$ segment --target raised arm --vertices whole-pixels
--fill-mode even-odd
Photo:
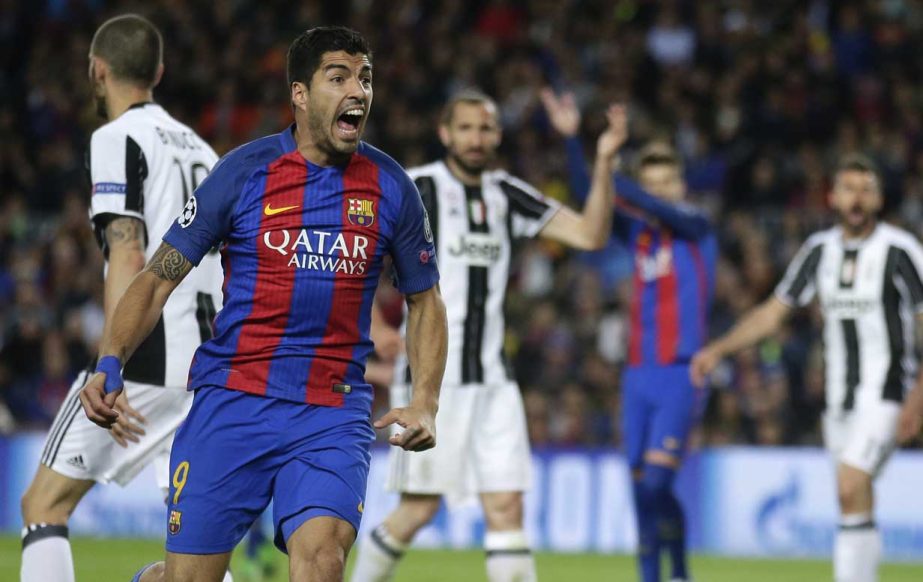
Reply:
[[[686,206],[665,201],[648,193],[636,182],[621,175],[614,178],[617,196],[632,206],[664,224],[680,237],[691,240],[698,240],[710,232],[709,222],[703,215]]]
[[[121,376],[121,367],[156,325],[165,304],[170,295],[192,268],[192,264],[178,251],[167,243],[163,243],[145,267],[132,281],[123,295],[112,315],[108,331],[104,336],[100,348],[100,358],[97,370],[81,391],[80,399],[89,420],[108,429],[116,420],[119,414],[113,408],[116,398],[122,387]]]
[[[559,209],[540,232],[540,236],[558,241],[574,248],[589,250],[599,249],[605,246],[612,229],[612,208],[614,195],[611,177],[615,167],[619,150],[627,138],[627,118],[625,106],[619,105],[611,105],[606,112],[608,127],[600,136],[597,142],[597,149],[589,195],[583,209],[579,214],[568,208]]]
[[[723,358],[752,345],[775,332],[790,313],[791,308],[776,297],[772,296],[761,304],[747,312],[730,331],[712,342],[695,354],[691,362],[690,373],[694,384],[700,387],[704,385],[706,376],[714,370]]]
[[[438,285],[418,293],[407,295],[408,309],[406,331],[406,346],[413,387],[413,397],[408,407],[393,409],[375,422],[375,428],[382,428],[396,422],[405,430],[390,437],[390,443],[406,450],[421,451],[434,447],[436,443],[435,418],[438,408],[439,394],[447,356],[447,324],[445,308]]]

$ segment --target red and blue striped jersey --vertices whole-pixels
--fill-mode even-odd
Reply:
[[[717,242],[706,218],[688,206],[667,203],[649,194],[631,181],[618,177],[616,181],[616,191],[620,200],[615,219],[614,231],[627,245],[634,259],[633,288],[629,318],[629,336],[628,365],[633,366],[667,365],[687,363],[708,340],[707,320],[713,293],[717,255]]]
[[[369,337],[372,302],[386,254],[392,256],[395,285],[405,294],[421,293],[437,284],[439,278],[431,233],[419,193],[402,168],[386,154],[363,142],[344,166],[319,167],[299,154],[291,129],[241,146],[220,160],[163,239],[195,265],[213,248],[219,245],[224,269],[224,306],[215,319],[215,336],[198,348],[190,370],[189,387],[217,386],[276,398],[328,406],[342,406],[345,393],[372,401],[371,387],[364,381],[365,363],[374,346]]]

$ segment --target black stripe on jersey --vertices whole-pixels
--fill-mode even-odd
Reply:
[[[923,281],[908,254],[903,248],[892,247],[896,254],[896,274],[902,278],[906,285],[914,308],[915,308],[923,303]]]
[[[788,290],[786,290],[786,294],[792,301],[797,303],[801,295],[815,276],[821,257],[822,249],[822,245],[816,245],[811,251],[802,263]]]
[[[844,253],[840,268],[839,279],[839,288],[844,289],[853,288],[855,282],[858,252],[858,249],[846,249]]]
[[[883,399],[899,402],[903,400],[905,371],[903,365],[903,360],[906,348],[904,338],[903,322],[900,315],[900,293],[897,287],[896,280],[899,268],[900,256],[906,252],[892,245],[888,250],[885,271],[885,279],[882,294],[882,299],[887,330],[889,340],[891,361],[886,376],[882,395]]]
[[[155,327],[150,334],[137,349],[125,365],[123,373],[123,379],[141,383],[164,386],[166,378],[166,347],[165,328],[162,314]]]
[[[485,319],[486,319],[485,309],[488,292],[488,268],[481,266],[468,266],[468,295],[466,315],[463,332],[462,363],[462,384],[483,383],[484,379],[483,363],[481,357]],[[469,224],[469,231],[475,233],[489,233],[488,218],[481,187],[477,186],[465,186]],[[478,209],[476,214],[474,208]]]
[[[209,340],[214,336],[213,325],[216,313],[213,297],[209,293],[198,292],[196,299],[197,304],[196,317],[199,328],[200,338],[200,343],[204,343]]]
[[[143,214],[144,210],[143,184],[148,175],[148,169],[146,159],[140,147],[131,137],[126,136],[126,153],[125,164],[126,186],[125,209]]]
[[[433,237],[433,244],[437,251],[437,259],[438,257],[439,214],[438,211],[438,198],[434,178],[427,176],[420,176],[414,180],[421,197],[424,208],[428,216]]]
[[[509,207],[509,211],[523,216],[530,219],[540,219],[547,211],[550,205],[511,183],[506,181],[500,181],[500,189],[508,199]]]
[[[843,409],[848,411],[853,409],[855,402],[855,392],[860,380],[859,342],[856,321],[852,319],[843,319],[841,323],[846,351],[846,391],[843,403]]]

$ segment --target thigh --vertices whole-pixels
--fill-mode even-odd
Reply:
[[[273,516],[276,534],[274,543],[283,551],[287,551],[287,540],[307,521],[320,517],[329,517],[344,521],[358,532],[364,508],[374,431],[369,421],[367,410],[298,405],[292,409],[291,425],[301,427],[311,427],[311,434],[293,441],[291,449],[285,453],[283,463],[276,474],[273,490]]]
[[[848,431],[844,438],[843,445],[838,457],[838,462],[857,469],[874,477],[878,475],[896,446],[896,433],[900,407],[896,402],[876,402],[858,406],[853,412],[849,424]]]
[[[279,465],[276,450],[278,435],[267,427],[268,418],[277,404],[277,400],[219,388],[204,388],[197,391],[188,417],[176,434],[170,460],[170,488],[168,496],[168,530],[166,546],[168,551],[179,554],[220,554],[231,551],[270,502],[273,481]]]
[[[390,468],[387,486],[389,490],[413,494],[440,495],[455,491],[468,490],[471,424],[475,409],[476,388],[469,386],[443,386],[439,398],[439,410],[436,416],[436,446],[428,451],[413,452],[394,447],[389,448]],[[391,389],[393,407],[402,407],[410,403],[410,386],[397,386]]]
[[[345,568],[346,559],[356,537],[356,531],[351,524],[339,518],[328,516],[316,516],[301,523],[288,538],[290,573],[290,580],[315,580],[325,578],[329,579],[331,563],[338,563],[336,567],[342,573]],[[317,563],[318,558],[322,559],[323,563]]]
[[[531,456],[523,402],[518,385],[512,382],[502,384],[472,387],[479,392],[471,429],[471,444],[473,451],[473,466],[478,492],[495,492],[524,491],[531,486]]]
[[[645,399],[645,390],[650,377],[641,370],[629,368],[622,375],[622,438],[628,465],[633,469],[640,468],[643,464],[643,454],[648,447],[649,437],[649,408]]]
[[[673,366],[659,369],[655,375],[655,381],[648,387],[651,406],[649,437],[645,452],[656,451],[664,453],[678,460],[682,458],[687,448],[690,432],[698,417],[698,412],[701,408],[699,401],[705,393],[693,386],[689,378],[687,366]]]

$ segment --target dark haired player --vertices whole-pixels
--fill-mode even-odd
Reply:
[[[80,413],[79,392],[90,372],[80,374],[62,405],[49,432],[37,473],[22,500],[23,540],[21,575],[22,582],[74,581],[74,571],[66,524],[79,502],[96,482],[127,484],[147,463],[154,463],[158,484],[167,493],[170,447],[174,432],[187,414],[193,397],[184,388],[194,350],[211,336],[214,313],[221,306],[220,261],[213,253],[204,258],[197,272],[176,289],[149,336],[124,366],[125,390],[114,406],[122,413],[110,434],[101,430]],[[217,160],[217,155],[200,137],[153,102],[153,91],[163,72],[161,35],[152,23],[138,15],[124,15],[106,21],[94,34],[89,55],[89,79],[93,86],[98,114],[108,122],[93,133],[89,150],[88,168],[93,188],[90,206],[92,223],[106,260],[104,288],[105,329],[112,327],[114,310],[125,289],[151,256],[198,183],[203,180]]]
[[[276,546],[288,553],[292,581],[339,581],[361,520],[374,432],[370,421],[372,390],[363,377],[366,359],[372,349],[369,333],[372,301],[386,254],[393,259],[396,286],[408,297],[408,348],[415,386],[414,401],[376,421],[377,428],[396,423],[405,429],[389,441],[407,450],[424,450],[435,446],[434,420],[446,353],[445,309],[438,289],[434,247],[419,193],[403,169],[386,155],[360,140],[372,100],[372,62],[368,44],[357,32],[341,27],[318,27],[301,34],[288,49],[288,73],[295,123],[289,129],[240,147],[222,159],[166,235],[158,252],[127,290],[101,346],[100,366],[80,397],[92,421],[108,427],[119,417],[111,407],[121,386],[119,367],[152,327],[167,296],[213,246],[220,244],[225,270],[225,308],[217,314],[215,337],[199,347],[190,371],[189,388],[196,392],[189,416],[176,435],[172,453],[165,562],[142,568],[135,581],[218,582],[229,563],[230,552],[272,500]]]

